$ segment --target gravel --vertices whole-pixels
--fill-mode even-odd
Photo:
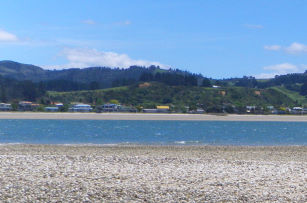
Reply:
[[[307,202],[307,146],[273,147],[193,146],[123,146],[33,145],[17,145],[0,145],[0,202],[7,202],[266,202]]]

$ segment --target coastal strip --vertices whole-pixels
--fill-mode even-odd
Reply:
[[[307,146],[263,147],[200,146],[89,146],[39,145],[0,145],[0,202],[7,202],[307,202],[306,194],[307,188],[306,180],[307,168]]]
[[[52,113],[30,112],[0,112],[0,119],[31,119],[70,120],[171,120],[194,121],[274,121],[297,122],[307,122],[307,116],[301,115],[247,115],[225,114],[218,115],[210,114],[161,114],[157,113],[153,114],[147,113]]]

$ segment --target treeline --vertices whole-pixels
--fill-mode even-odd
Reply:
[[[16,99],[19,100],[25,100],[34,101],[38,98],[44,95],[45,95],[46,91],[42,85],[42,84],[38,83],[34,83],[31,81],[25,80],[27,81],[18,81],[13,79],[5,78],[4,78],[0,76],[0,102],[6,102],[11,101]]]

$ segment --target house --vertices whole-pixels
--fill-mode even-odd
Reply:
[[[291,109],[291,113],[294,114],[303,114],[304,110],[303,112],[304,109],[301,107],[294,107]]]
[[[0,111],[11,111],[12,109],[11,104],[4,103],[0,103]]]
[[[59,107],[45,107],[45,111],[48,112],[58,112],[59,111]]]
[[[101,112],[118,112],[121,106],[116,104],[112,104],[112,103],[110,104],[105,104],[98,107],[98,111]]]
[[[137,112],[137,109],[133,107],[125,106],[121,105],[121,107],[120,105],[118,111],[121,112],[135,112],[133,113]]]
[[[160,113],[169,113],[170,109],[170,107],[168,106],[156,106],[157,112]]]
[[[145,113],[158,113],[157,109],[143,109],[142,111]]]
[[[54,103],[55,106],[59,108],[63,107],[64,106],[63,103]]]
[[[20,101],[18,104],[18,110],[21,111],[32,111],[37,110],[37,108],[41,105],[34,103],[33,103],[29,101]]]
[[[92,111],[92,107],[90,105],[86,104],[76,104],[74,105],[70,108],[67,110],[70,112],[90,112]]]
[[[256,108],[256,106],[246,106],[246,111],[247,113],[251,113],[255,112]]]
[[[195,110],[189,111],[189,113],[196,114],[204,114],[205,112],[206,111],[200,108],[198,108]]]
[[[156,109],[143,109],[143,112],[146,113],[169,113],[170,111],[170,107],[168,106],[156,106]]]

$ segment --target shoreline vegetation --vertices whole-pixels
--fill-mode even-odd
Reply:
[[[0,112],[0,119],[34,119],[54,120],[52,119],[61,120],[158,120],[191,121],[270,121],[299,122],[307,122],[307,116],[301,115],[250,115],[228,114],[180,114],[146,113],[59,113],[61,112],[53,113],[31,112]]]
[[[93,201],[120,202],[233,202],[306,202],[306,192],[307,146],[259,147],[203,146],[108,146],[101,147],[95,146],[25,145],[0,145],[0,160],[1,164],[0,171],[2,183],[0,201],[19,202],[41,202],[54,201],[89,202]]]

